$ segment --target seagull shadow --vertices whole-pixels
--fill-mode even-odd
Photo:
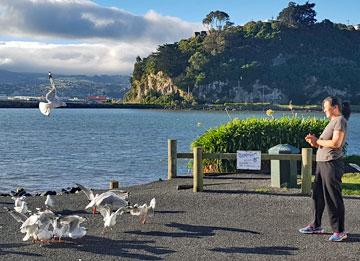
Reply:
[[[75,210],[65,209],[63,210],[54,212],[56,213],[54,214],[67,215],[75,215],[79,214],[86,215],[86,214],[90,215],[91,214],[92,216],[92,213],[84,210]]]
[[[0,204],[7,205],[14,205],[14,202],[0,202]]]
[[[345,243],[348,242],[360,242],[360,234],[358,234],[348,233],[348,239],[344,241]]]
[[[186,211],[163,211],[155,210],[155,214],[159,214],[157,213],[162,214],[179,214],[186,213]]]
[[[221,190],[217,189],[213,190],[207,189],[205,190],[204,188],[203,192],[209,193],[228,194],[247,194],[266,195],[284,196],[287,197],[308,197],[310,196],[299,193],[291,193],[293,194],[288,193],[274,192],[268,191],[270,192],[261,192],[245,190]]]
[[[42,257],[42,255],[40,254],[27,252],[21,251],[17,251],[7,250],[7,249],[23,247],[27,245],[26,244],[20,243],[14,243],[10,244],[0,244],[0,256],[5,255],[10,255],[8,254],[17,255],[33,257]],[[1,256],[0,259],[2,259]]]
[[[143,241],[115,240],[107,238],[94,236],[85,236],[84,238],[75,240],[71,239],[66,239],[65,243],[61,244],[50,244],[43,247],[54,249],[63,249],[67,248],[90,253],[98,254],[106,256],[113,256],[125,258],[130,258],[144,260],[162,260],[164,255],[171,254],[177,251],[164,247],[154,246],[155,241],[147,240],[149,241]]]
[[[226,231],[243,233],[260,234],[260,233],[255,231],[243,229],[233,228],[221,227],[207,226],[195,225],[176,223],[172,223],[164,225],[166,226],[180,230],[182,232],[172,232],[156,231],[152,231],[144,232],[139,230],[131,231],[127,231],[124,233],[132,234],[148,236],[156,236],[163,237],[180,238],[184,237],[191,238],[201,238],[205,237],[214,236],[216,231],[220,230],[222,231]]]
[[[223,248],[219,247],[211,249],[209,250],[211,251],[224,253],[231,254],[242,253],[249,254],[253,254],[274,255],[294,255],[293,251],[299,250],[299,248],[293,247],[272,246],[270,247],[235,247]]]

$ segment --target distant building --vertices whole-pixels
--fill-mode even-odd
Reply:
[[[102,103],[106,101],[107,100],[109,99],[105,96],[89,96],[85,99],[90,103]]]
[[[31,96],[10,96],[6,98],[9,100],[22,101],[37,101],[45,99],[43,97]]]
[[[193,37],[198,37],[199,36],[203,37],[207,36],[208,32],[207,34],[207,31],[202,31],[198,32],[194,32]]]

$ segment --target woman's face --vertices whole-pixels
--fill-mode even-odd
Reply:
[[[331,105],[330,101],[325,101],[323,105],[323,110],[327,118],[330,118],[335,115],[335,110],[337,109],[337,105],[333,106]]]

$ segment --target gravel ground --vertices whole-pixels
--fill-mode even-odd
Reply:
[[[13,201],[8,197],[0,197],[0,260],[160,260],[277,260],[281,259],[298,260],[332,260],[336,259],[359,260],[360,254],[360,197],[345,197],[346,215],[346,228],[349,233],[349,241],[336,243],[328,242],[329,233],[322,235],[301,235],[297,230],[310,221],[310,198],[300,195],[298,189],[284,190],[275,190],[260,194],[256,188],[269,186],[269,176],[253,175],[234,175],[232,176],[207,178],[204,182],[206,191],[194,194],[191,189],[185,190],[177,190],[178,184],[191,184],[191,178],[178,178],[171,181],[162,181],[127,188],[130,193],[130,202],[135,203],[149,202],[152,197],[156,197],[157,205],[155,215],[147,224],[141,225],[136,217],[127,215],[119,216],[113,230],[104,236],[101,234],[103,223],[100,214],[94,215],[84,210],[87,200],[83,193],[54,196],[57,203],[56,211],[63,214],[78,214],[89,219],[85,222],[88,232],[84,238],[76,240],[66,239],[64,243],[54,243],[43,245],[22,241],[23,235],[19,230],[20,225],[4,210],[3,206],[12,207]],[[38,196],[26,199],[31,210],[43,205],[45,197]],[[331,232],[326,211],[325,211],[323,225],[327,232]],[[259,179],[249,179],[255,176]]]

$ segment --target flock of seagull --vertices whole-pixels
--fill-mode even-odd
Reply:
[[[81,238],[85,236],[87,232],[86,228],[82,225],[87,219],[77,215],[61,215],[52,211],[55,206],[55,200],[51,195],[47,195],[44,208],[36,208],[36,213],[33,213],[28,207],[25,196],[15,197],[11,197],[14,201],[14,209],[4,207],[8,212],[17,222],[21,223],[20,232],[25,234],[22,241],[27,241],[31,238],[33,243],[37,242],[48,243],[57,240],[62,243],[62,238],[67,237],[74,239]],[[85,187],[80,184],[76,184],[85,194],[90,203],[84,209],[92,208],[93,215],[98,211],[103,216],[104,227],[102,233],[103,234],[115,227],[117,216],[127,213],[140,218],[140,223],[145,224],[148,217],[153,216],[156,203],[155,197],[151,200],[149,205],[145,204],[141,205],[135,204],[131,206],[130,202],[128,201],[129,193],[121,190],[110,190],[100,194],[94,194],[92,190]],[[49,79],[51,87],[46,96],[46,102],[39,102],[39,111],[45,116],[49,116],[52,109],[65,106],[67,105],[57,95],[54,81],[51,72],[49,72]]]
[[[17,222],[21,223],[20,232],[25,234],[22,241],[27,241],[31,238],[33,243],[38,242],[42,243],[59,242],[65,242],[61,239],[68,237],[74,239],[81,238],[85,236],[87,232],[86,228],[82,225],[87,219],[78,215],[61,215],[52,211],[56,206],[54,198],[50,195],[47,195],[43,208],[36,208],[36,213],[33,213],[28,207],[25,196],[17,197],[11,197],[14,201],[14,209],[4,207],[8,212]],[[104,227],[102,233],[103,235],[115,226],[117,216],[127,213],[131,215],[140,217],[140,223],[145,224],[148,217],[153,216],[156,204],[155,197],[151,200],[149,205],[145,204],[141,205],[136,204],[131,205],[128,199],[129,193],[122,190],[110,190],[103,193],[94,195],[93,191],[79,184],[77,185],[85,194],[89,201],[89,204],[85,206],[85,210],[91,208],[94,215],[97,211],[103,216]]]

